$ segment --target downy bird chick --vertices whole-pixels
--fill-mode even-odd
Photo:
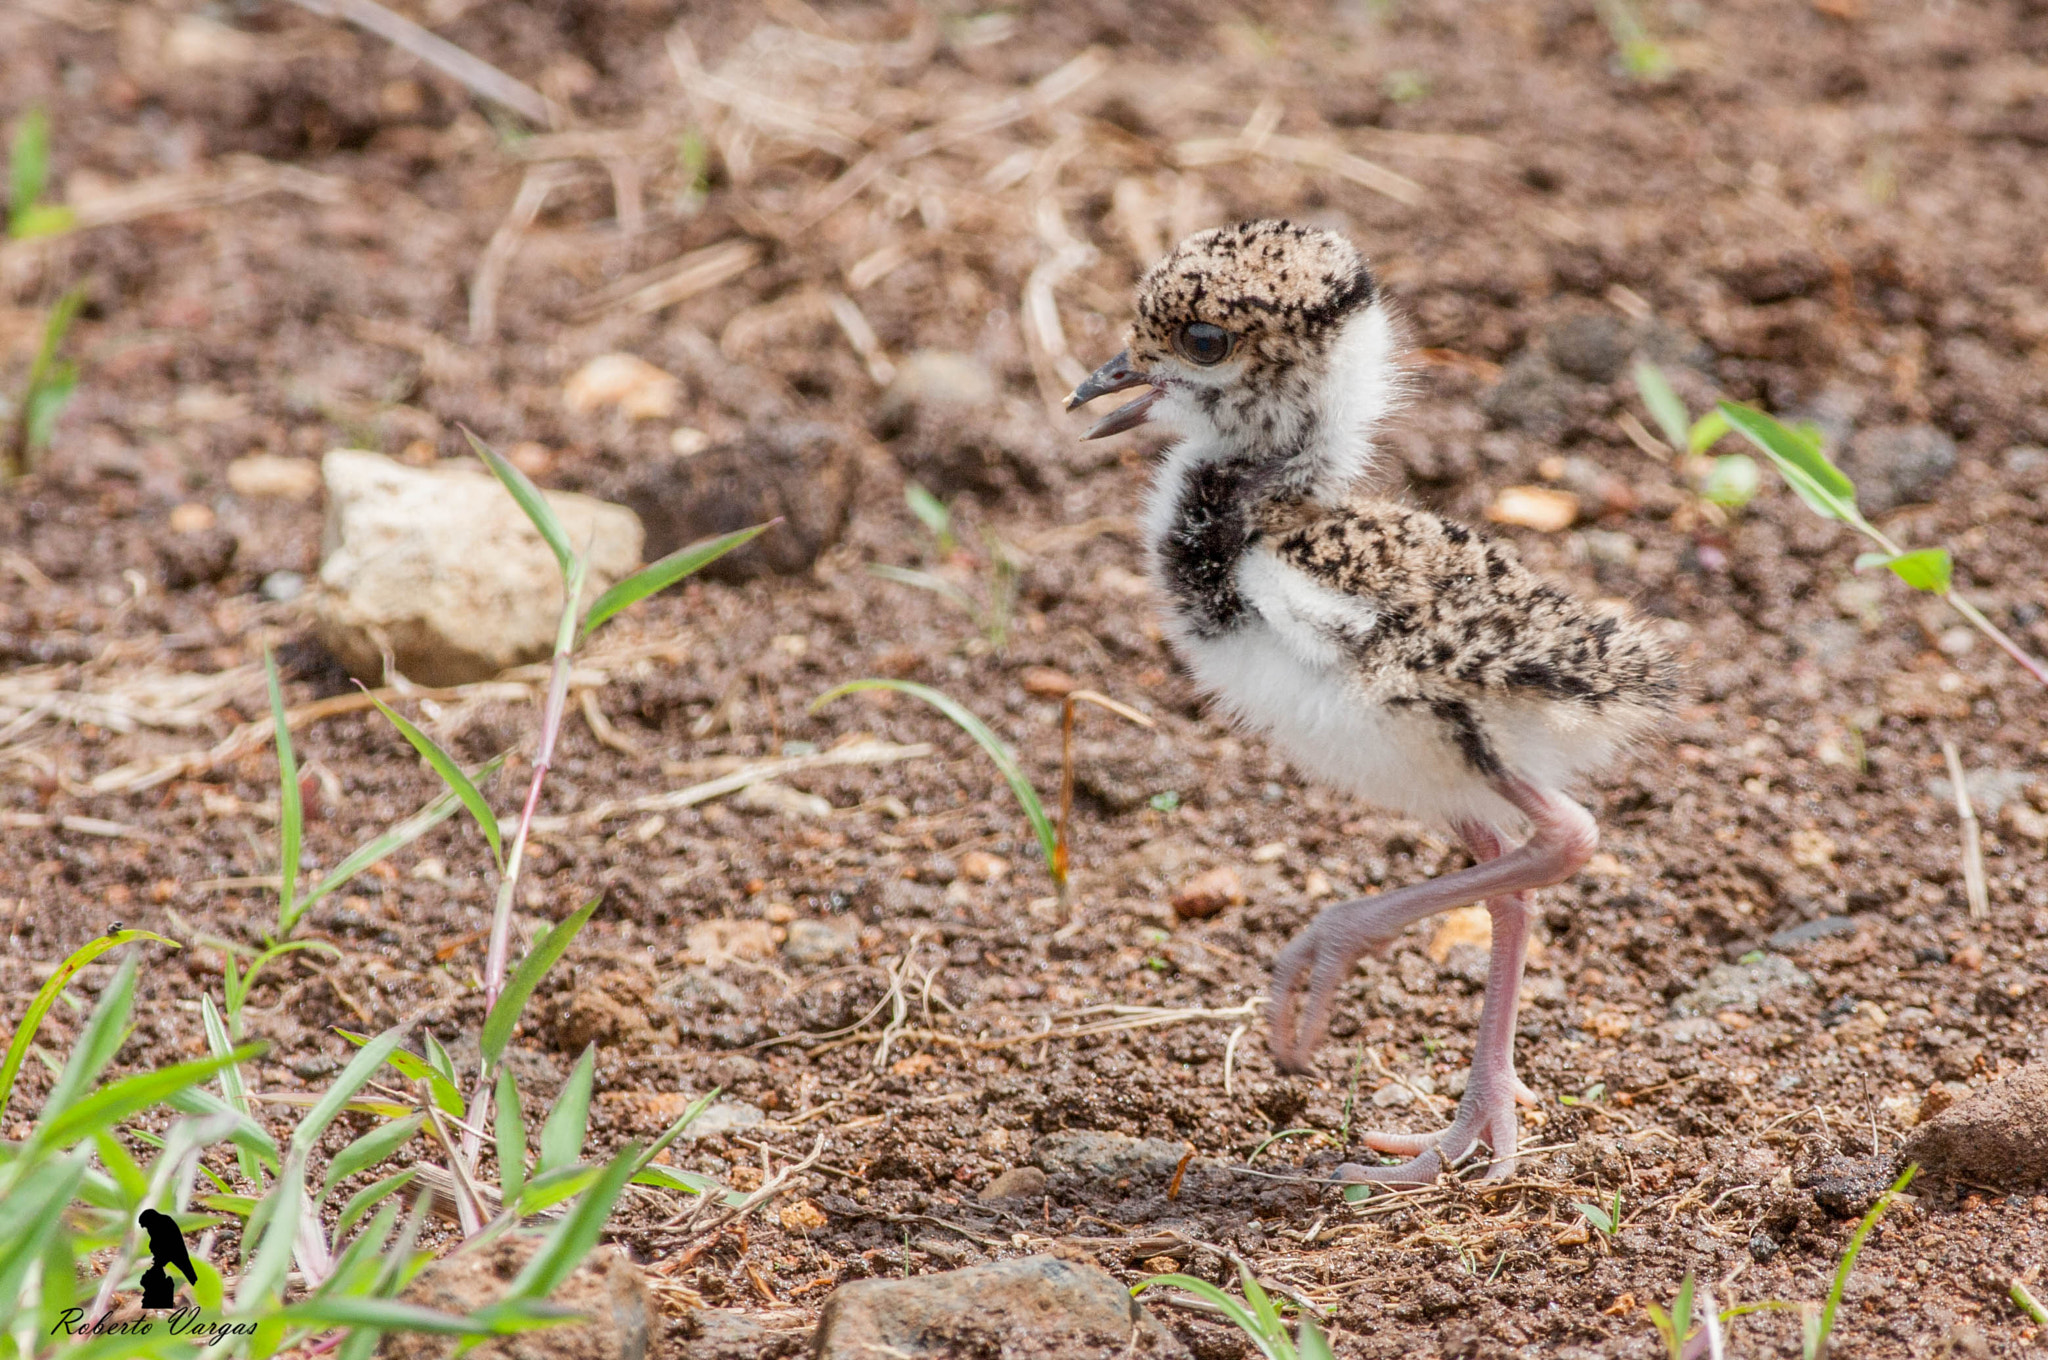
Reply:
[[[1073,391],[1069,410],[1112,391],[1144,389],[1083,436],[1095,439],[1151,422],[1177,437],[1156,470],[1142,521],[1151,577],[1165,601],[1167,635],[1197,682],[1235,720],[1262,733],[1306,774],[1378,805],[1454,828],[1478,862],[1432,880],[1327,907],[1276,958],[1268,1010],[1271,1051],[1282,1070],[1307,1072],[1341,986],[1367,950],[1384,951],[1400,929],[1430,914],[1483,900],[1492,918],[1491,958],[1471,1073],[1454,1121],[1439,1133],[1366,1133],[1368,1147],[1406,1159],[1394,1165],[1343,1165],[1341,1180],[1425,1184],[1484,1143],[1492,1178],[1513,1173],[1519,1099],[1533,1099],[1516,1076],[1511,1045],[1530,922],[1527,894],[1575,874],[1597,845],[1595,820],[1564,791],[1574,778],[1607,762],[1666,713],[1675,696],[1674,670],[1662,647],[1630,616],[1583,604],[1525,569],[1512,551],[1463,526],[1368,493],[1376,428],[1398,401],[1397,328],[1388,304],[1357,250],[1339,235],[1282,221],[1256,221],[1202,232],[1181,243],[1141,280],[1129,345]]]

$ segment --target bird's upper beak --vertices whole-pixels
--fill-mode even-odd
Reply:
[[[1105,363],[1074,389],[1067,399],[1065,408],[1070,411],[1100,396],[1140,386],[1148,386],[1149,390],[1136,399],[1117,408],[1088,429],[1081,439],[1091,440],[1126,431],[1146,422],[1149,409],[1162,393],[1151,377],[1135,368],[1127,350],[1123,350]]]

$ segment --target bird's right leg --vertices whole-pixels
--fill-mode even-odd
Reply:
[[[1360,956],[1414,922],[1434,913],[1479,901],[1506,897],[1563,881],[1585,863],[1597,842],[1597,829],[1590,814],[1569,797],[1505,775],[1493,787],[1531,822],[1531,835],[1520,847],[1485,862],[1421,883],[1328,907],[1285,948],[1275,962],[1269,1002],[1269,1047],[1282,1071],[1305,1072],[1324,1036],[1336,995]],[[1505,1034],[1512,1041],[1512,1019]]]

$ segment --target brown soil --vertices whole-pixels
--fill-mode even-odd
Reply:
[[[376,41],[275,1],[43,0],[0,7],[0,116],[46,105],[68,195],[266,160],[271,190],[224,207],[198,202],[0,255],[0,373],[14,390],[42,311],[73,280],[87,287],[82,380],[44,470],[0,495],[0,663],[72,690],[232,669],[277,646],[295,703],[345,689],[295,604],[266,602],[259,583],[318,565],[318,505],[232,493],[229,460],[361,444],[417,460],[462,457],[462,421],[561,485],[621,495],[668,453],[671,424],[566,413],[561,384],[590,356],[627,349],[685,378],[684,422],[726,444],[839,449],[830,485],[858,489],[847,531],[807,572],[693,584],[621,623],[598,703],[631,755],[572,713],[544,812],[679,787],[737,759],[864,732],[938,747],[930,758],[790,776],[830,817],[723,803],[543,838],[521,903],[523,931],[602,892],[600,915],[532,1008],[519,1069],[536,1101],[597,1040],[601,1145],[657,1130],[674,1094],[721,1085],[768,1122],[677,1150],[679,1163],[736,1178],[827,1141],[802,1214],[760,1217],[684,1261],[664,1202],[633,1200],[618,1227],[663,1298],[809,1319],[836,1280],[950,1267],[1063,1242],[1135,1281],[1166,1256],[1215,1272],[1224,1246],[1334,1308],[1342,1355],[1651,1355],[1646,1311],[1695,1270],[1724,1301],[1822,1298],[1860,1198],[1828,1158],[1890,1160],[1921,1106],[2040,1059],[2048,919],[2041,691],[1934,602],[1849,571],[1858,544],[1774,485],[1723,527],[1624,434],[1629,344],[1658,348],[1697,404],[1712,387],[1831,425],[1896,537],[1957,550],[1959,585],[2036,654],[2048,650],[2048,347],[2048,14],[2037,0],[1645,6],[1677,70],[1657,83],[1620,75],[1592,5],[1474,7],[1424,0],[1224,19],[1203,5],[815,11],[798,0],[681,17],[697,61],[798,116],[756,136],[701,76],[679,97],[666,3],[419,5],[440,33],[563,101],[580,128],[651,130],[571,161],[508,262],[491,334],[471,339],[470,287],[532,164],[451,85]],[[1378,1089],[1463,1068],[1478,1000],[1469,952],[1432,960],[1425,931],[1361,970],[1317,1079],[1277,1079],[1253,1027],[1224,1062],[1237,1017],[985,1048],[1090,1005],[1237,1007],[1318,902],[1456,866],[1444,837],[1301,785],[1272,754],[1206,714],[1158,637],[1130,530],[1147,452],[1130,439],[1081,446],[1042,400],[1111,349],[1144,254],[1195,225],[1285,212],[1345,227],[1370,252],[1426,351],[1386,467],[1397,493],[1475,520],[1503,486],[1558,481],[1582,495],[1587,522],[1557,535],[1503,529],[1540,570],[1663,619],[1696,696],[1661,741],[1592,791],[1605,854],[1547,900],[1519,1060],[1546,1107],[1525,1119],[1524,1177],[1506,1190],[1453,1189],[1362,1214],[1313,1179],[1334,1164],[1355,1062],[1366,1121],[1418,1127],[1448,1101],[1373,1104]],[[260,749],[138,793],[94,792],[93,779],[135,759],[206,747],[262,708],[245,684],[175,730],[80,706],[0,726],[4,1011],[17,1015],[40,971],[112,922],[255,940],[268,918],[275,766]],[[252,1002],[263,1090],[318,1084],[348,1051],[331,1029],[416,1020],[452,1043],[475,1030],[491,883],[474,829],[453,822],[312,914],[340,963],[301,953],[268,974]],[[2048,1202],[1963,1185],[1931,1191],[1879,1228],[1848,1292],[1842,1355],[2020,1354],[2037,1343],[2005,1291],[2048,1259]],[[1054,788],[1058,704],[1024,688],[1029,667],[1053,667],[1154,714],[1156,735],[1083,716],[1077,926],[1064,930],[1016,807],[966,739],[909,700],[805,705],[839,680],[890,673],[937,684],[982,712]],[[310,860],[326,865],[433,794],[433,777],[373,715],[309,725]],[[1202,1155],[1173,1198],[1160,1176],[1052,1180],[1036,1202],[977,1203],[975,1191],[1062,1128],[1190,1142]],[[927,347],[969,352],[994,375],[997,393],[943,419],[890,409],[826,294],[852,298],[887,362]],[[870,561],[988,576],[987,532],[1021,550],[1017,622],[997,647],[942,600],[868,575]],[[1782,948],[1813,981],[1672,1029],[1672,1002],[1780,930],[1839,914],[1846,930]],[[131,1065],[198,1051],[197,994],[219,983],[215,953],[153,955]],[[708,964],[685,949],[695,924],[845,922],[854,954],[812,967],[744,951]],[[509,805],[530,769],[536,708],[493,699],[426,712],[465,758],[516,748],[495,800]],[[654,314],[603,303],[613,282],[734,239],[759,252],[732,277]],[[1933,790],[1946,737],[1980,780],[1990,914],[1968,915],[1953,805]],[[902,467],[952,498],[965,549],[943,564],[901,502]],[[1413,204],[1285,157],[1304,145],[1363,156],[1420,186]],[[1094,43],[1106,60],[1075,90],[1039,90],[1014,118],[943,122],[1029,88]],[[1231,866],[1249,900],[1182,922],[1166,904],[1187,879]],[[1267,98],[1279,119],[1274,153],[1219,164],[1183,142],[1233,137]],[[924,1036],[832,1035],[887,998],[893,969]],[[1889,435],[1922,424],[1956,441],[1954,469],[1920,476]],[[1741,1353],[1796,1354],[1795,1322],[1781,1313],[1736,1324]],[[1046,271],[1071,355],[1026,302],[1032,276],[1071,242],[1072,272]],[[1626,1226],[1588,1241],[1571,1204],[1621,1190]],[[677,165],[680,133],[711,129],[705,193]],[[1163,1309],[1207,1357],[1240,1353],[1222,1332]],[[952,128],[924,155],[893,154],[918,127]]]

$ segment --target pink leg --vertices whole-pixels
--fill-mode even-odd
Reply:
[[[1571,799],[1510,778],[1495,787],[1531,821],[1532,834],[1520,848],[1487,857],[1500,843],[1490,828],[1467,832],[1482,863],[1427,882],[1332,906],[1285,948],[1274,966],[1269,1046],[1282,1070],[1303,1072],[1324,1036],[1336,993],[1360,956],[1418,919],[1481,899],[1494,917],[1492,955],[1471,1076],[1455,1122],[1443,1134],[1423,1137],[1380,1136],[1373,1144],[1387,1151],[1412,1154],[1415,1160],[1394,1167],[1343,1166],[1339,1173],[1344,1179],[1406,1184],[1428,1183],[1482,1139],[1497,1153],[1491,1176],[1512,1174],[1515,1131],[1513,1100],[1524,1091],[1513,1071],[1512,1052],[1517,995],[1528,939],[1528,909],[1521,893],[1567,879],[1590,857],[1598,836],[1591,816]],[[1295,993],[1306,982],[1305,1004]]]

